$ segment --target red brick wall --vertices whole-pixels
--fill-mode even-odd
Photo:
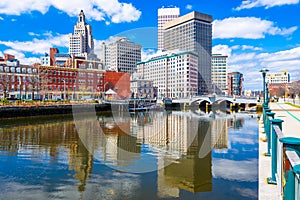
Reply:
[[[119,72],[105,72],[104,76],[103,91],[108,91],[106,90],[111,89],[118,93],[116,94],[121,98],[129,98],[130,96],[130,75],[129,73]]]

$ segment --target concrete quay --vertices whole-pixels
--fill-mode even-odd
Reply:
[[[267,184],[267,178],[271,176],[271,158],[264,155],[267,151],[267,147],[266,136],[264,133],[264,127],[263,123],[262,116],[259,125],[259,200],[277,200],[282,199],[281,190],[277,185]],[[275,119],[281,119],[285,121],[282,124],[282,132],[285,137],[295,137],[300,138],[300,129],[299,131],[300,123],[300,109],[284,103],[270,103],[269,106],[271,110],[275,113]]]

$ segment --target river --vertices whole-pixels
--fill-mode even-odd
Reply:
[[[50,116],[9,119],[1,119],[0,126],[0,199],[117,199],[141,199],[145,200],[162,199],[258,199],[258,120],[256,115],[242,113],[226,114],[218,112],[204,113],[200,111],[152,111],[150,112],[130,114],[121,112],[82,114]]]

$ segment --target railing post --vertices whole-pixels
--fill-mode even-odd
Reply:
[[[265,133],[266,133],[268,125],[267,127],[267,113],[272,111],[271,110],[270,108],[266,108],[265,110],[264,108],[264,119],[263,117],[264,123],[264,129]]]
[[[283,185],[283,199],[286,200],[294,200],[296,196],[295,193],[295,174],[300,174],[300,165],[295,165],[293,169],[290,169],[293,167],[289,166],[291,165],[286,163],[289,162],[285,160],[286,158],[283,160],[283,164],[286,165],[290,165],[288,166],[284,166],[284,171],[283,171],[285,179],[285,185]],[[283,150],[284,152],[289,151],[295,151],[299,156],[300,144],[300,140],[299,138],[291,137],[285,137],[278,140],[283,143]]]
[[[274,126],[279,126],[280,130],[282,130],[282,124],[283,120],[279,119],[273,119],[271,122],[272,126],[271,131],[271,148],[272,152],[271,153],[271,177],[270,177],[267,179],[269,184],[277,184],[276,178],[277,170],[277,134],[275,133]]]
[[[266,115],[266,125],[265,132],[267,140],[267,153],[265,153],[265,156],[271,156],[271,151],[270,153],[271,147],[271,135],[272,127],[272,123],[271,120],[272,120],[274,119],[275,113],[271,112],[267,112]],[[270,119],[271,117],[271,119],[270,121]]]

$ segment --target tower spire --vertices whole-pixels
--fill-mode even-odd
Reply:
[[[78,22],[84,22],[85,24],[85,15],[83,11],[84,10],[81,10],[78,17]]]

